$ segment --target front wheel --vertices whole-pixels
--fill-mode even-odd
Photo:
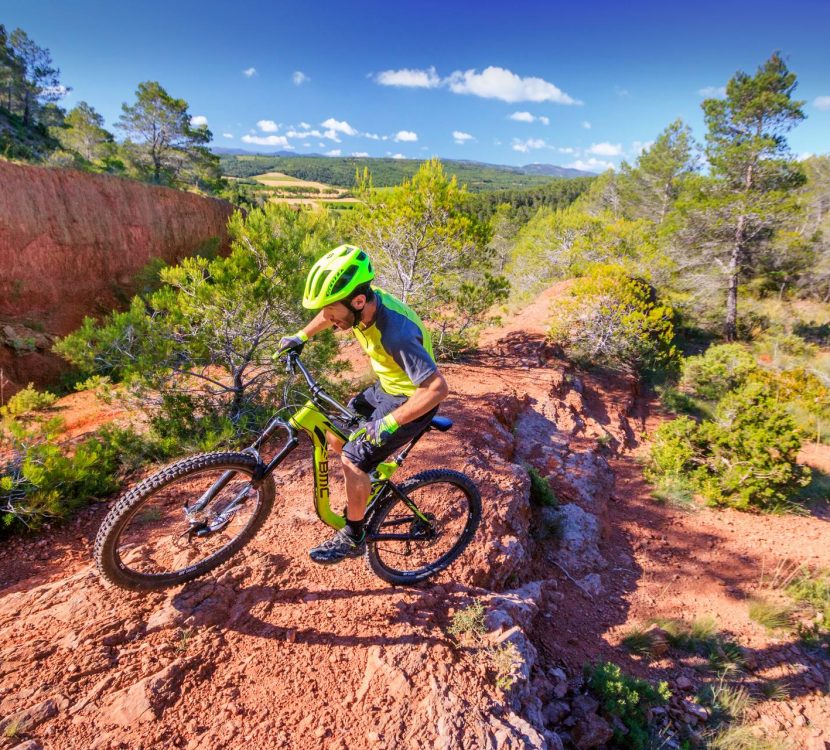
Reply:
[[[259,461],[249,453],[217,452],[190,456],[165,467],[133,488],[120,499],[105,518],[96,538],[94,556],[99,570],[106,579],[121,587],[134,590],[157,590],[177,585],[202,575],[222,564],[246,544],[260,528],[273,507],[275,488],[272,475],[259,482],[254,480]]]
[[[370,538],[367,550],[368,563],[375,574],[389,583],[409,585],[422,581],[445,569],[458,558],[471,541],[479,525],[481,516],[481,497],[475,485],[465,474],[450,470],[430,470],[414,476],[397,487],[417,509],[417,514],[398,494],[391,493],[372,516],[367,527],[367,534]]]

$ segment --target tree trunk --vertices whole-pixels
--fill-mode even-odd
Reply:
[[[731,342],[737,339],[737,307],[738,285],[739,276],[743,260],[743,249],[745,217],[741,215],[738,220],[733,248],[729,263],[728,274],[728,281],[726,305],[726,316],[724,334],[727,341]]]

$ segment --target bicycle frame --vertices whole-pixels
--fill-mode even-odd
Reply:
[[[254,476],[255,485],[270,474],[299,444],[297,429],[309,434],[313,446],[314,498],[315,512],[322,522],[337,530],[346,525],[346,517],[332,510],[330,502],[329,481],[328,432],[344,441],[348,441],[348,433],[333,422],[323,409],[332,410],[345,420],[346,426],[357,427],[360,423],[360,417],[325,392],[300,361],[297,353],[293,351],[287,355],[289,372],[293,375],[295,367],[303,375],[311,391],[311,398],[286,420],[277,416],[273,417],[257,440],[242,452],[254,454],[259,463]],[[417,507],[390,479],[423,433],[414,437],[393,460],[381,462],[371,475],[372,485],[367,505],[368,518],[378,502],[390,492],[398,495],[418,519],[431,526],[431,522]],[[199,524],[198,515],[232,478],[236,473],[228,470],[195,503],[184,510],[192,525]],[[288,435],[285,444],[267,464],[262,461],[259,450],[274,433],[281,429]],[[366,541],[422,539],[422,534],[372,534]],[[219,518],[221,522],[230,517],[247,495],[247,486],[223,510]]]

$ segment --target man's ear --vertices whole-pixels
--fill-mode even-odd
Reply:
[[[351,304],[354,308],[358,310],[362,310],[366,303],[366,295],[362,294],[359,294],[352,299]]]

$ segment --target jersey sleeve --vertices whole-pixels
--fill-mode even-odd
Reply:
[[[437,365],[424,346],[420,330],[415,324],[408,321],[408,325],[389,341],[383,340],[384,347],[397,364],[404,372],[414,385],[419,385],[437,371]]]

